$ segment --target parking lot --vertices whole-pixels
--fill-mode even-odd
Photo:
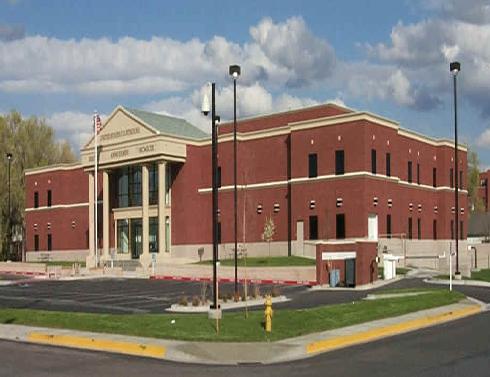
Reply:
[[[34,280],[26,281],[18,280],[15,284],[0,286],[0,308],[26,308],[52,310],[125,314],[140,313],[163,313],[172,304],[176,303],[185,295],[190,301],[194,295],[200,297],[204,283],[140,279],[106,278],[100,279],[65,281]],[[275,308],[303,308],[350,302],[363,298],[374,290],[364,291],[345,290],[333,291],[315,291],[303,286],[296,286],[276,285],[275,289],[290,299],[289,302],[275,304]],[[421,279],[404,279],[375,290],[381,290],[398,288],[435,287],[424,283]],[[454,287],[466,294],[486,302],[490,302],[490,289],[473,287]],[[220,284],[220,291],[224,293],[232,293],[234,287],[233,283]],[[258,288],[262,294],[270,292],[273,286],[269,285],[262,285]],[[211,298],[212,292],[208,282],[207,291],[207,297]]]

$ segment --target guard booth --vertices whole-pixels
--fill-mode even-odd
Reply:
[[[377,242],[373,241],[326,241],[316,245],[316,259],[317,283],[321,285],[329,284],[332,287],[353,287],[374,282],[377,278],[378,270],[376,261],[377,251]]]

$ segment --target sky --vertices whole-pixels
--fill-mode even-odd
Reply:
[[[490,0],[395,0],[263,1],[249,0],[243,2],[195,0],[165,1],[137,1],[0,0],[0,114],[16,109],[24,116],[42,116],[55,130],[57,139],[68,140],[77,152],[92,133],[92,115],[95,109],[105,118],[119,105],[181,117],[209,132],[211,122],[200,114],[200,104],[209,82],[217,82],[217,111],[223,119],[231,119],[233,108],[233,83],[228,74],[229,64],[239,64],[242,70],[237,89],[238,117],[246,117],[329,102],[337,103],[357,110],[372,112],[399,122],[402,127],[438,138],[454,138],[453,79],[449,71],[449,61],[461,61],[461,71],[457,77],[458,91],[458,137],[479,155],[482,169],[490,167]]]

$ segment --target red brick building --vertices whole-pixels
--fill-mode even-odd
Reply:
[[[266,254],[270,251],[263,241],[262,235],[266,218],[272,217],[275,228],[270,254],[290,254],[315,256],[315,245],[322,242],[343,239],[371,239],[402,235],[407,238],[446,240],[454,238],[454,174],[459,174],[462,189],[460,195],[460,237],[465,239],[467,226],[466,148],[460,145],[459,170],[454,172],[453,145],[450,141],[430,138],[402,128],[395,122],[369,112],[359,112],[331,104],[240,120],[238,124],[238,241],[246,246],[249,255]],[[151,259],[152,252],[160,263],[167,257],[198,258],[197,250],[203,246],[206,258],[211,256],[211,137],[181,119],[118,107],[106,121],[99,135],[99,244],[101,259],[107,260],[114,249],[116,259],[139,259],[145,266]],[[26,171],[26,227],[28,252],[84,250],[89,252],[89,261],[94,259],[93,228],[94,147],[91,140],[81,152],[81,164]],[[219,195],[220,247],[221,257],[227,257],[233,245],[233,146],[232,123],[219,126],[218,162],[221,180]]]

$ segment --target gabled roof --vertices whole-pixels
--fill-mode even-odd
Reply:
[[[124,107],[125,110],[159,132],[164,134],[194,139],[202,139],[210,136],[207,133],[199,129],[183,119],[150,112]]]

